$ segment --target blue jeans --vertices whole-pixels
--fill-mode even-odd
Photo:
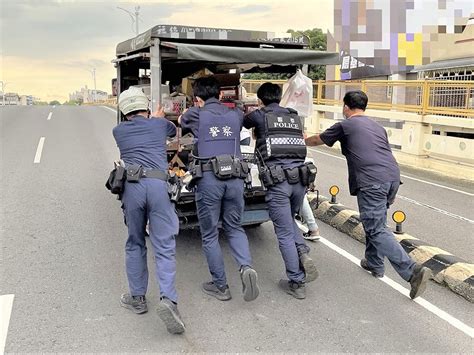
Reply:
[[[399,182],[386,182],[388,183],[377,184],[366,186],[358,189],[357,194],[357,198],[361,220],[366,234],[366,246],[365,257],[370,268],[379,273],[384,273],[384,257],[386,257],[400,276],[407,281],[411,278],[415,264],[414,262],[395,238],[386,225],[387,208],[394,202],[399,186]]]
[[[155,270],[160,290],[160,296],[168,298],[177,303],[177,294],[175,286],[176,266],[175,256],[176,252],[175,236],[179,233],[179,221],[173,205],[169,200],[166,181],[150,178],[143,178],[137,183],[126,183],[122,198],[123,206],[123,211],[128,229],[128,238],[126,244],[126,268],[130,292],[132,296],[145,295],[147,291],[148,283],[147,252],[145,237],[145,230],[148,219],[149,223],[150,239],[154,253]]]
[[[244,209],[244,183],[242,179],[238,179],[220,180],[215,177],[213,172],[204,172],[203,177],[197,181],[197,189],[195,195],[203,249],[213,281],[219,287],[227,285],[224,262],[221,249],[218,238],[219,237],[218,226],[220,218],[222,218],[222,226],[225,234],[228,240],[231,252],[239,268],[243,266],[251,266],[251,258],[247,236],[241,224],[241,220]]]
[[[268,205],[270,217],[273,223],[275,232],[278,239],[279,248],[284,261],[288,279],[297,282],[304,282],[305,278],[305,274],[301,267],[299,259],[299,254],[309,252],[310,248],[306,244],[301,232],[294,219],[295,215],[300,209],[305,197],[306,189],[301,183],[293,184],[289,184],[286,180],[268,188],[266,199]]]
[[[304,196],[301,208],[299,213],[305,223],[306,223],[309,230],[311,232],[317,231],[319,228],[318,224],[317,224],[311,207],[307,198],[307,196]]]

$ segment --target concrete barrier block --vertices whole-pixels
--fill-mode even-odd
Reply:
[[[433,280],[447,287],[467,300],[474,303],[474,264],[465,261],[440,248],[431,245],[409,234],[403,233],[393,235],[414,261],[426,267],[430,268],[433,274]],[[319,196],[319,203],[315,193],[308,193],[308,199],[313,210],[315,217],[332,226],[340,231],[365,244],[365,233],[358,212],[351,210],[340,204],[331,204],[326,196]]]

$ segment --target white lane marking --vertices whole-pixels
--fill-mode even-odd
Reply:
[[[401,195],[397,194],[397,198],[416,205],[418,206],[427,208],[439,213],[443,214],[456,219],[468,222],[469,223],[474,224],[474,221],[468,218],[458,215],[436,207],[431,205],[414,200]],[[316,152],[325,155],[330,156],[337,159],[346,160],[343,158],[339,157],[326,153],[314,150],[314,148],[309,148]],[[474,195],[464,191],[454,189],[440,185],[438,186],[455,191],[469,195]],[[419,181],[424,182],[423,180],[415,179]],[[400,176],[408,177],[404,175]]]
[[[472,338],[474,338],[474,329],[436,306],[422,298],[418,297],[413,301],[438,317],[442,319]],[[359,259],[343,249],[321,236],[320,242],[350,261],[360,267],[360,259]],[[399,284],[386,276],[380,279],[380,280],[405,296],[409,299],[409,290]],[[298,226],[303,230],[303,226],[297,221]]]
[[[10,294],[8,295],[4,295],[0,296],[0,354],[3,355],[5,347],[11,313],[13,305],[14,295]]]
[[[452,191],[456,192],[470,196],[474,196],[474,193],[472,193],[465,191],[442,185],[428,181],[412,177],[407,175],[401,174],[401,178],[402,177],[416,181],[430,185],[446,189]],[[343,160],[345,160],[345,158],[333,155],[333,154],[323,152],[318,150],[314,148],[309,147],[310,150],[316,153],[332,157],[336,159]]]
[[[431,182],[419,179],[409,176],[401,174],[402,177],[416,181],[424,183],[430,185],[442,188],[456,192],[470,196],[474,196],[474,193],[470,193],[466,191],[460,190],[446,186]]]
[[[35,156],[34,161],[35,164],[40,163],[41,159],[42,152],[44,144],[45,138],[46,137],[41,137],[38,144]]]
[[[459,220],[465,221],[471,224],[474,224],[474,220],[449,212],[433,206],[413,200],[407,197],[403,196],[397,194],[397,198],[414,204],[420,206],[428,208],[433,210],[437,212]]]
[[[49,112],[47,119],[48,120],[50,120],[52,116],[52,112]]]
[[[117,111],[109,107],[105,106],[100,106],[111,111],[114,113],[117,113]]]

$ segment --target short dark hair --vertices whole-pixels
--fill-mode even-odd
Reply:
[[[281,97],[282,91],[279,85],[268,82],[266,82],[261,85],[257,91],[257,96],[263,103],[266,106],[272,103],[278,103],[281,101]]]
[[[344,104],[349,107],[349,109],[353,110],[356,109],[360,109],[365,111],[366,107],[367,107],[368,99],[367,95],[362,91],[358,90],[354,90],[356,91],[350,91],[346,93],[343,99]]]
[[[138,114],[143,112],[148,113],[148,110],[138,109],[140,110],[137,110],[130,112],[126,115],[124,116],[128,119],[127,120],[132,117],[138,115]]]
[[[218,82],[215,77],[211,76],[196,79],[193,85],[193,93],[195,97],[199,97],[205,101],[211,98],[219,98],[220,87]]]

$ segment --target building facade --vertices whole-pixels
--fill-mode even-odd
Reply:
[[[342,61],[340,66],[330,68],[327,73],[327,79],[346,80],[368,78],[387,78],[392,75],[396,74],[398,79],[404,79],[418,66],[427,65],[439,58],[446,48],[446,43],[455,42],[463,33],[471,14],[474,10],[474,1],[464,0],[335,0],[334,19],[334,36],[328,36],[328,50],[341,52]],[[470,45],[466,41],[465,48]]]

